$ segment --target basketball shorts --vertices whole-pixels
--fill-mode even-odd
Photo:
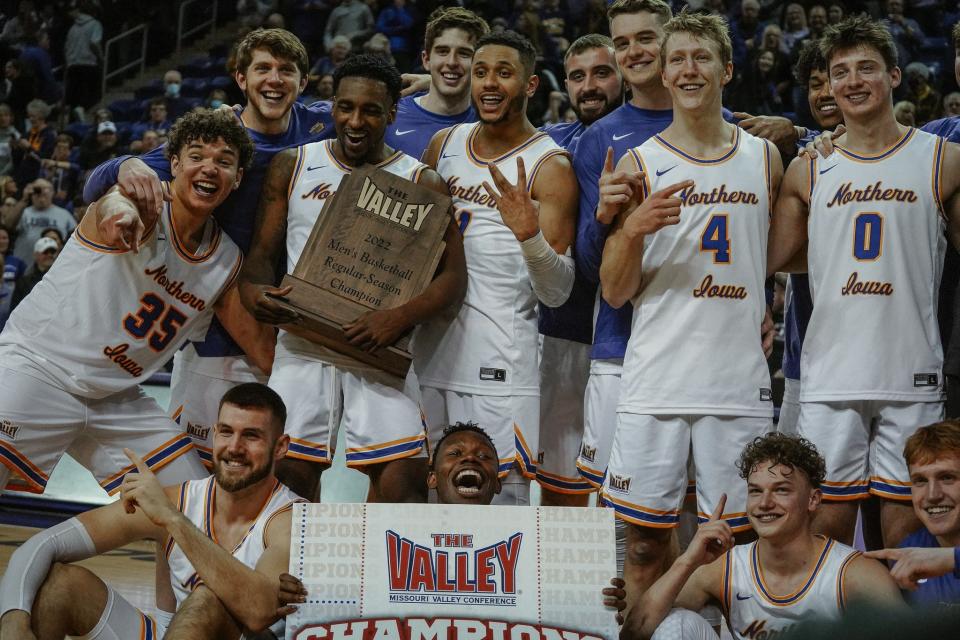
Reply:
[[[150,616],[140,611],[107,584],[107,601],[106,606],[100,619],[92,630],[86,635],[78,636],[79,640],[162,640],[166,631],[166,627],[161,616]]]
[[[603,503],[614,508],[619,518],[636,525],[658,528],[670,528],[678,526],[681,506],[688,484],[688,458],[692,452],[694,462],[697,504],[699,521],[704,522],[716,507],[722,494],[728,495],[723,517],[736,533],[750,528],[746,515],[746,483],[737,473],[735,464],[745,446],[755,438],[773,430],[770,418],[689,415],[677,416],[655,416],[620,412],[609,465],[601,493]]]
[[[537,481],[545,488],[556,493],[577,494],[589,493],[594,489],[577,471],[577,458],[583,437],[584,399],[589,371],[589,356],[591,345],[542,335],[540,366],[541,389],[540,408],[540,429],[539,436],[540,448],[536,473]]]
[[[15,488],[40,493],[44,491],[49,475],[66,451],[93,474],[110,495],[119,490],[124,476],[135,468],[122,450],[127,447],[140,455],[164,485],[179,484],[186,480],[204,477],[207,473],[193,449],[192,441],[141,388],[136,386],[101,399],[89,399],[71,394],[27,374],[18,363],[18,370],[0,367],[0,461],[26,482],[25,488],[18,484]]]
[[[247,382],[267,383],[267,378],[243,356],[219,357],[200,357],[192,344],[188,344],[175,355],[171,384],[169,414],[193,440],[196,449],[205,466],[212,467],[212,453],[213,427],[217,420],[220,400],[227,391],[239,384]]]
[[[785,378],[784,392],[777,425],[777,431],[784,434],[793,435],[797,434],[800,406],[799,402],[801,383],[798,379]]]
[[[576,464],[580,474],[596,491],[602,486],[613,443],[617,422],[617,414],[616,410],[619,398],[622,368],[622,360],[594,360],[591,364],[590,372],[585,392],[584,411],[584,432]]]
[[[944,416],[943,402],[914,403],[871,400],[840,402],[800,402],[799,434],[814,443],[826,462],[826,479],[821,487],[824,499],[830,501],[860,500],[871,494],[888,499],[909,501],[911,497],[908,468],[903,458],[903,450],[906,440],[920,427],[940,421]]]
[[[412,371],[402,385],[392,386],[379,381],[372,375],[340,369],[331,364],[292,356],[277,356],[268,385],[282,397],[287,409],[286,433],[292,437],[287,457],[328,465],[332,463],[339,429],[344,440],[347,466],[358,468],[402,458],[426,456],[426,427],[420,405],[416,379]]]
[[[500,477],[506,476],[515,466],[524,477],[531,479],[536,477],[536,463],[535,452],[539,450],[540,396],[498,396],[476,395],[423,386],[422,393],[424,410],[430,427],[429,436],[431,447],[435,447],[446,427],[459,422],[473,422],[483,429],[492,440],[497,450]]]

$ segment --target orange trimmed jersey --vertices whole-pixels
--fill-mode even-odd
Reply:
[[[694,185],[674,195],[682,200],[679,224],[664,227],[644,238],[642,265],[642,285],[633,300],[632,328],[625,355],[618,412],[658,415],[672,414],[759,417],[772,417],[773,407],[769,373],[761,342],[761,325],[765,309],[766,246],[772,200],[770,144],[733,126],[731,147],[717,158],[695,158],[657,134],[626,154],[644,174],[642,189],[644,198],[677,183],[693,179]]]
[[[484,182],[494,185],[487,164],[495,164],[509,182],[517,183],[517,157],[523,157],[529,191],[543,165],[554,156],[567,153],[545,133],[537,132],[520,145],[496,158],[481,158],[474,148],[481,123],[458,125],[448,130],[441,147],[436,170],[448,185],[455,208],[455,218],[463,237],[468,279],[466,295],[457,317],[451,321],[439,320],[422,324],[416,337],[417,357],[415,366],[420,383],[425,386],[461,393],[494,396],[539,396],[537,302],[518,240],[505,224],[483,186]]]
[[[31,374],[66,392],[93,399],[102,398],[142,383],[165,364],[187,340],[202,340],[213,317],[216,300],[234,283],[243,262],[240,250],[210,216],[205,226],[202,243],[195,253],[188,252],[174,230],[169,202],[155,224],[147,230],[138,253],[96,244],[77,229],[47,274],[12,314],[0,338],[0,362],[6,354],[17,354],[32,362]]]
[[[801,402],[872,400],[919,402],[941,401],[944,397],[942,345],[937,320],[938,293],[946,244],[945,221],[941,198],[941,177],[944,140],[911,127],[888,150],[873,156],[859,155],[839,145],[829,158],[810,160],[808,167],[810,179],[808,267],[813,309],[801,354]]]
[[[799,588],[790,594],[777,594],[771,591],[764,582],[763,569],[757,542],[736,546],[725,554],[722,561],[724,565],[722,605],[730,632],[736,640],[750,640],[778,637],[794,625],[811,619],[835,620],[840,618],[846,606],[844,583],[845,572],[851,561],[860,555],[859,551],[833,540],[818,535],[823,545],[815,563]]]

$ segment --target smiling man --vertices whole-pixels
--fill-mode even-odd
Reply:
[[[331,350],[282,330],[278,339],[276,364],[268,384],[282,396],[290,409],[288,431],[294,440],[290,452],[279,468],[280,478],[301,495],[319,501],[319,478],[332,462],[338,426],[346,431],[339,440],[346,447],[347,465],[368,473],[376,500],[384,502],[424,501],[425,436],[416,381],[411,373],[404,381]],[[399,72],[376,56],[360,55],[347,59],[334,73],[334,122],[337,138],[281,152],[272,163],[265,182],[253,243],[241,276],[241,290],[245,306],[261,321],[280,325],[298,319],[270,298],[277,276],[275,266],[285,252],[288,272],[293,272],[327,198],[332,197],[352,168],[373,165],[446,195],[448,189],[436,172],[412,157],[384,144],[385,129],[394,122],[401,81]],[[414,327],[442,313],[454,314],[467,286],[461,237],[451,219],[445,237],[446,246],[435,277],[423,292],[399,307],[368,312],[345,327],[346,335],[354,345],[371,351],[391,344]]]
[[[696,612],[709,603],[722,605],[730,632],[735,640],[775,637],[804,619],[839,619],[849,602],[864,599],[894,612],[905,607],[892,579],[881,564],[840,543],[811,533],[812,518],[820,504],[825,461],[809,441],[779,433],[772,433],[751,442],[742,452],[737,465],[747,490],[746,514],[759,539],[751,544],[733,547],[733,533],[729,525],[719,517],[727,497],[722,496],[711,518],[699,528],[689,546],[665,574],[650,587],[632,610],[627,611],[621,637],[650,638],[674,606]]]
[[[431,468],[427,478],[428,488],[437,491],[438,504],[468,504],[489,505],[501,487],[498,471],[499,462],[495,445],[486,432],[474,423],[457,423],[444,430],[431,460]]]
[[[245,630],[263,631],[278,620],[278,599],[281,584],[276,577],[288,569],[292,503],[303,501],[275,478],[274,465],[285,453],[290,437],[284,434],[285,407],[278,395],[263,385],[251,383],[232,388],[222,399],[214,436],[213,476],[164,489],[139,457],[127,451],[138,472],[123,480],[121,500],[80,515],[30,538],[13,554],[0,587],[1,639],[40,640],[70,636],[104,640],[111,638],[200,639],[234,640]],[[89,570],[71,563],[113,550],[143,538],[165,545],[167,571],[157,579],[158,593],[172,597],[176,612],[160,610],[153,616],[142,613]],[[272,631],[282,638],[282,621]]]

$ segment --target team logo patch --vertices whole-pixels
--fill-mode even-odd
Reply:
[[[487,367],[481,367],[479,371],[479,376],[480,380],[487,380],[501,382],[506,382],[506,371],[503,369],[499,369]]]
[[[582,443],[581,450],[581,458],[590,462],[594,462],[597,451],[597,448],[588,446],[586,443]]]
[[[206,441],[208,437],[210,428],[202,425],[193,423],[188,421],[186,433],[195,439],[202,441]]]
[[[759,388],[760,401],[772,401],[772,390],[769,388]]]
[[[0,433],[11,440],[15,440],[21,426],[15,424],[9,420],[5,419],[0,419]]]
[[[623,476],[611,474],[609,477],[609,488],[612,490],[623,493],[629,493],[630,487],[633,478],[629,476]]]
[[[915,373],[913,377],[913,387],[934,387],[938,386],[939,377],[937,373]]]
[[[319,133],[323,131],[325,127],[325,123],[321,122],[317,122],[309,131],[309,133],[314,134]]]
[[[449,533],[433,533],[425,544],[404,537],[389,529],[386,534],[389,592],[389,602],[416,602],[450,604],[516,606],[517,581],[516,572],[522,547],[523,533],[517,532],[506,539],[480,549],[474,549],[473,534]]]

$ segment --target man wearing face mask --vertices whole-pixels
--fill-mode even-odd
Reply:
[[[164,89],[164,99],[166,103],[168,113],[170,118],[174,120],[189,111],[191,103],[180,95],[182,84],[182,77],[179,71],[173,69],[167,71],[164,75],[163,79]]]

